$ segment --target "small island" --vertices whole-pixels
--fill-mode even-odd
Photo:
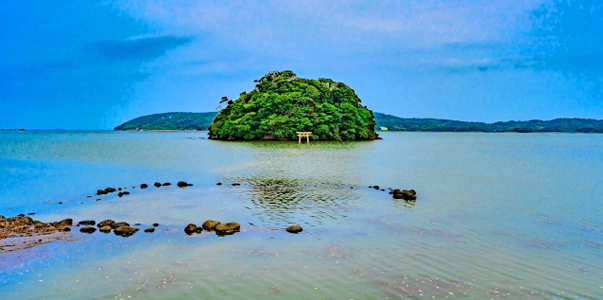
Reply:
[[[237,100],[229,100],[225,97],[222,102],[228,105],[219,112],[209,128],[209,135],[210,139],[227,140],[275,140],[282,141],[298,139],[296,132],[312,132],[311,140],[320,140],[350,141],[359,140],[373,140],[379,138],[375,130],[376,125],[373,112],[363,105],[360,99],[350,87],[343,83],[324,78],[314,79],[306,79],[298,77],[294,72],[288,70],[270,72],[256,82],[255,89],[248,93],[242,92]]]

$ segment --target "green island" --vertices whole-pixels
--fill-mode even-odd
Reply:
[[[362,106],[361,100],[351,88],[343,83],[324,78],[314,79],[306,79],[298,77],[293,71],[271,71],[256,82],[256,86],[250,93],[244,92],[234,101],[223,98],[227,106],[219,112],[209,128],[209,135],[211,139],[232,140],[297,140],[297,132],[312,132],[311,139],[316,140],[373,140],[378,138],[375,128],[374,114],[366,106]]]

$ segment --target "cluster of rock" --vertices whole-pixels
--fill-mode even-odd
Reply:
[[[98,189],[96,193],[96,195],[106,195],[111,193],[118,192],[118,197],[122,197],[126,195],[130,195],[130,192],[126,191],[128,187],[120,187],[116,189],[112,187],[108,187],[104,189]],[[182,188],[190,186],[193,186],[193,184],[188,183],[184,181],[181,181],[177,183],[178,187]],[[156,182],[155,181],[154,186],[158,188],[164,186],[171,186],[171,182],[162,183]],[[142,183],[140,186],[141,189],[145,189],[149,187],[146,183]],[[131,188],[136,189],[136,185]],[[87,196],[90,197],[92,196]]]
[[[409,190],[405,190],[395,189],[389,192],[392,194],[394,199],[402,199],[408,201],[415,201],[417,198],[416,191],[413,189]]]
[[[135,234],[140,229],[131,227],[129,223],[125,222],[116,222],[112,220],[108,219],[97,223],[93,220],[87,220],[78,222],[77,226],[81,225],[85,227],[80,228],[80,232],[91,234],[98,230],[93,226],[96,224],[99,229],[97,229],[102,233],[109,234],[113,229],[113,233],[118,236],[125,237],[129,237]],[[155,231],[155,227],[159,226],[159,223],[154,223],[152,227],[145,229],[144,232],[151,233]]]
[[[392,194],[394,199],[402,199],[408,201],[413,201],[417,200],[417,197],[416,192],[414,189],[408,190],[404,190],[387,188],[390,190],[388,194]],[[376,190],[385,191],[385,189],[381,189],[380,186],[376,185],[374,186],[370,186],[368,187]]]
[[[240,224],[236,222],[221,223],[220,221],[211,220],[207,220],[200,226],[194,225],[196,224],[191,223],[186,226],[184,230],[186,234],[191,235],[196,233],[200,233],[204,230],[209,231],[207,232],[215,231],[217,235],[221,236],[230,235],[240,231]]]

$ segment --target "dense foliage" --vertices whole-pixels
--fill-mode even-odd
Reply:
[[[343,83],[323,78],[317,80],[299,78],[291,71],[273,71],[256,81],[255,89],[248,93],[242,93],[238,99],[228,102],[227,106],[219,112],[209,129],[211,138],[235,140],[297,140],[296,131],[311,131],[313,140],[369,140],[377,138],[373,113],[363,105],[354,90]]]
[[[434,119],[401,118],[385,114],[375,113],[375,119],[378,125],[385,127],[392,131],[417,131],[450,132],[527,132],[567,132],[574,133],[578,132],[587,133],[603,133],[603,120],[568,118],[556,119],[548,121],[537,120],[523,121],[512,121],[491,123],[455,121],[454,120]]]
[[[206,113],[167,113],[150,115],[141,117],[131,120],[116,127],[115,130],[207,130],[209,126],[214,119],[217,113],[213,112]]]

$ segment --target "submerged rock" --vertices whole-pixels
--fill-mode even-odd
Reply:
[[[97,223],[93,220],[84,220],[79,222],[78,221],[77,226],[83,225],[88,226],[92,226],[96,224]]]
[[[286,228],[286,231],[290,233],[295,233],[295,234],[303,231],[303,228],[301,226],[297,226],[297,225],[295,226],[290,226]]]
[[[202,225],[203,229],[204,229],[207,231],[213,231],[217,225],[219,225],[221,222],[213,220],[206,220]]]
[[[87,226],[82,228],[81,227],[80,232],[90,234],[96,231],[96,228],[92,226]]]
[[[110,227],[114,222],[115,224],[115,221],[109,219],[99,222],[97,226],[100,228],[105,226],[109,226]]]
[[[99,230],[100,232],[105,233],[110,233],[112,228],[108,225],[106,225],[99,228]]]
[[[201,227],[199,227],[192,223],[189,223],[185,228],[184,230],[186,234],[191,235],[194,233],[198,233],[202,232],[203,228]]]
[[[114,234],[119,236],[126,237],[127,237],[131,236],[136,233],[139,229],[128,226],[121,226],[114,229]]]
[[[125,222],[116,222],[109,225],[109,226],[114,229],[118,228],[119,227],[129,227],[130,225],[129,223]]]
[[[189,186],[192,186],[192,184],[190,184],[184,181],[181,181],[177,183],[177,186],[181,188]]]
[[[234,233],[239,231],[240,229],[240,224],[235,222],[231,222],[227,223],[221,223],[217,225],[216,225],[214,229],[217,234],[221,235],[225,235],[234,234]]]

